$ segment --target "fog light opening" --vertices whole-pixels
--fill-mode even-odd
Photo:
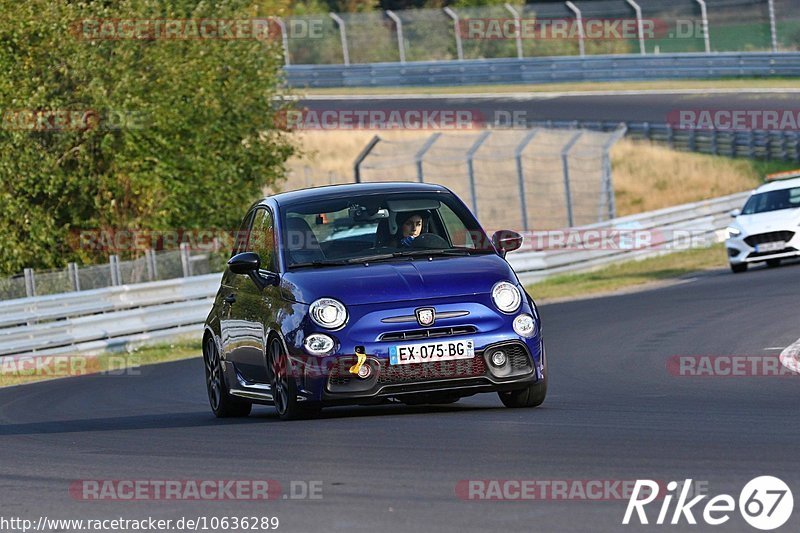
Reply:
[[[498,350],[492,353],[491,360],[492,366],[499,367],[503,367],[507,362],[507,355],[502,351]]]

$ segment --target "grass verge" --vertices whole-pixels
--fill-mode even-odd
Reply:
[[[434,95],[439,94],[522,93],[563,92],[581,92],[655,90],[708,89],[795,89],[800,88],[800,80],[793,78],[771,78],[767,79],[747,78],[734,78],[732,79],[702,80],[672,80],[625,82],[586,82],[535,84],[496,84],[432,87],[419,86],[405,87],[322,88],[297,89],[298,94],[327,96],[356,94],[363,95],[426,94]]]
[[[46,355],[39,355],[27,357],[15,357],[11,356],[0,359],[0,387],[10,386],[52,379],[101,373],[109,375],[134,375],[140,366],[198,357],[201,353],[201,343],[199,339],[182,338],[173,342],[141,346],[130,351],[108,352],[97,355],[78,354]]]
[[[537,302],[545,303],[552,300],[610,293],[643,285],[678,278],[695,272],[726,267],[727,261],[723,243],[708,248],[694,249],[641,260],[634,260],[604,267],[595,271],[555,276],[538,283],[528,285],[527,290]]]

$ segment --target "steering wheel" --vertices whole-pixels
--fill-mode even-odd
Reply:
[[[446,249],[450,248],[449,243],[442,237],[434,233],[423,233],[413,240],[411,246],[412,248],[429,249]]]

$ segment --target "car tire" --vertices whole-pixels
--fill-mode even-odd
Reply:
[[[734,273],[741,273],[746,272],[748,268],[748,264],[746,263],[740,263],[738,264],[730,264],[731,271]]]
[[[268,357],[270,384],[274,405],[278,415],[283,420],[295,420],[314,417],[319,415],[321,408],[318,404],[308,405],[301,405],[297,398],[297,386],[293,374],[290,360],[278,338],[274,338],[269,342]]]
[[[248,416],[252,409],[252,403],[231,395],[225,382],[218,350],[215,342],[212,336],[208,336],[204,344],[203,353],[207,390],[212,411],[217,418],[244,417]]]
[[[777,258],[779,259],[771,259],[766,261],[767,267],[770,268],[774,268],[779,267],[781,263],[781,259]]]
[[[512,408],[528,408],[537,407],[543,403],[546,397],[548,376],[546,357],[545,357],[543,367],[543,378],[536,382],[522,389],[498,392],[499,397],[505,407]]]

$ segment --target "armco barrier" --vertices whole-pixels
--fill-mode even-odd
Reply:
[[[787,77],[800,76],[800,52],[767,53],[763,52],[734,52],[705,54],[691,53],[651,55],[605,55],[581,57],[542,57],[518,59],[497,59],[344,65],[293,65],[284,67],[287,81],[291,87],[304,88],[430,86],[452,86],[476,84],[532,84],[558,82],[649,80],[660,79],[701,79],[735,77]]]
[[[509,254],[508,259],[523,283],[534,283],[554,275],[587,270],[611,263],[656,256],[674,251],[686,243],[687,235],[695,240],[710,245],[720,240],[720,232],[731,222],[730,211],[741,207],[750,192],[736,194],[711,200],[677,206],[646,213],[617,218],[607,222],[572,229],[581,230],[636,230],[640,231],[655,230],[665,239],[648,248],[591,250],[576,249],[523,252]]]
[[[44,354],[100,351],[148,340],[172,337],[180,334],[198,332],[211,307],[214,296],[219,286],[220,273],[208,275],[145,283],[0,302],[0,356],[33,353]]]
[[[220,274],[208,275],[0,302],[0,356],[35,353],[46,354],[97,352],[128,345],[192,333],[199,334],[219,285]],[[655,230],[666,237],[651,248],[635,249],[522,251],[509,254],[508,259],[524,283],[532,283],[552,275],[589,269],[605,264],[673,252],[681,235],[690,233],[708,244],[718,241],[719,233],[730,221],[729,211],[742,205],[748,193],[740,193],[721,198],[673,207],[573,229],[578,230],[607,229],[632,230]]]

